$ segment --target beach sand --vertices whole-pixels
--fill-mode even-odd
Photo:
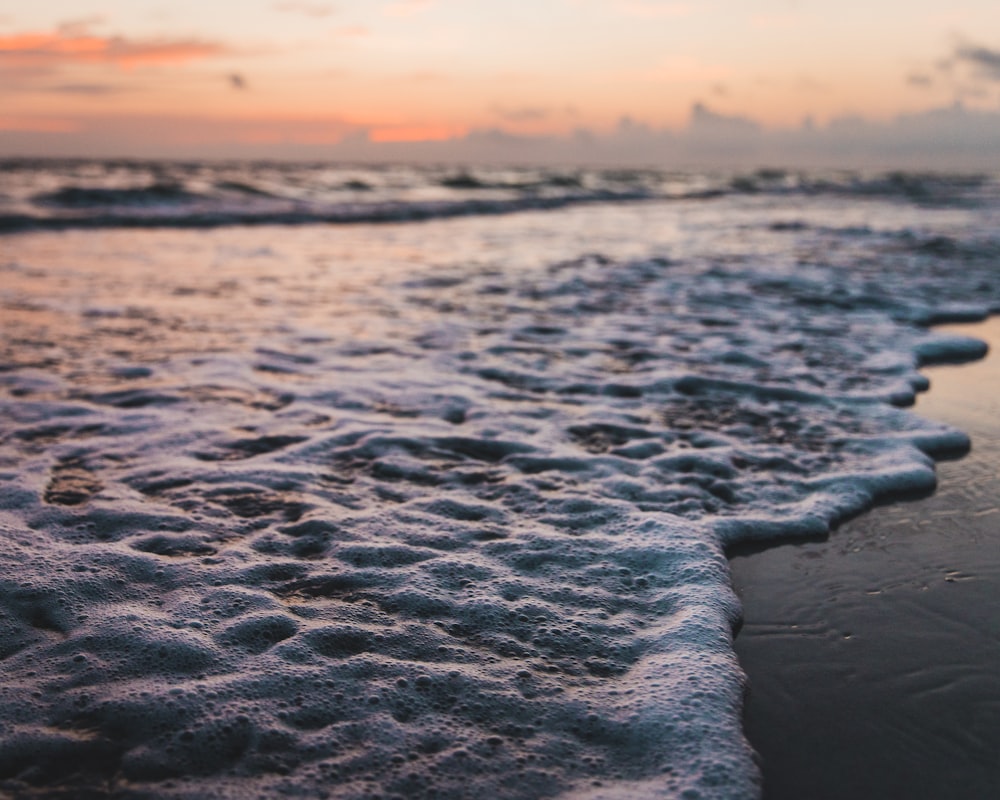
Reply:
[[[882,506],[840,527],[827,540],[772,547],[761,552],[734,555],[731,562],[734,583],[744,605],[744,623],[735,645],[749,678],[745,730],[762,760],[766,800],[890,798],[986,800],[1000,795],[1000,547],[1000,317],[979,325],[948,326],[945,330],[987,339],[991,354],[981,363],[926,369],[933,388],[918,399],[917,414],[957,426],[972,436],[972,452],[963,459],[938,464],[939,489],[932,497]]]

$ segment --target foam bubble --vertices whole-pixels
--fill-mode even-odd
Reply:
[[[916,371],[921,362],[978,356],[980,344],[929,334],[927,322],[996,305],[991,244],[977,240],[987,212],[967,208],[965,227],[936,218],[932,209],[872,201],[862,221],[824,197],[800,198],[781,207],[724,201],[567,211],[557,214],[354,230],[288,229],[278,241],[268,230],[23,237],[13,244],[20,267],[4,271],[21,310],[3,320],[0,473],[0,782],[12,796],[125,792],[134,797],[418,796],[751,798],[760,792],[752,753],[739,730],[743,677],[731,647],[740,607],[729,586],[725,548],[739,542],[822,535],[880,498],[933,487],[932,455],[962,451],[968,439],[902,409],[926,383]],[[670,258],[636,254],[636,242],[656,239]],[[424,263],[397,267],[403,251]],[[951,244],[915,233],[929,227]]]

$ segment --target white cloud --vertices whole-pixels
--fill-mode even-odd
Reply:
[[[274,4],[273,9],[283,12],[295,13],[315,18],[323,18],[332,15],[336,10],[332,4],[316,2],[309,2],[306,0],[285,0]]]
[[[996,81],[1000,80],[1000,50],[977,44],[966,43],[956,46],[953,56],[954,60],[972,67],[975,71],[978,77]]]
[[[724,65],[704,62],[694,57],[683,55],[678,55],[665,58],[652,68],[644,71],[637,76],[645,80],[663,83],[682,84],[703,84],[723,82],[732,76],[733,72],[732,68]]]
[[[335,36],[343,38],[362,38],[371,35],[371,31],[367,27],[359,25],[352,25],[350,26],[343,26],[336,29],[332,32]]]
[[[436,5],[436,0],[397,0],[386,6],[383,12],[386,16],[397,17],[402,17],[413,16],[424,12],[430,9]]]
[[[677,18],[691,15],[695,10],[694,5],[684,2],[675,2],[671,0],[615,0],[614,8],[627,15],[645,18]]]

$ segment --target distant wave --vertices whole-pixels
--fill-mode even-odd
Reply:
[[[184,189],[181,185],[173,183],[155,183],[147,186],[132,188],[114,188],[75,186],[67,186],[54,191],[40,194],[35,197],[36,204],[61,209],[88,209],[111,206],[144,207],[180,204],[200,200],[199,196]]]
[[[741,174],[672,173],[654,169],[602,169],[474,168],[394,166],[368,167],[318,164],[37,161],[0,161],[0,233],[117,228],[208,228],[235,225],[283,225],[400,222],[469,215],[491,215],[530,210],[551,210],[584,203],[612,203],[650,200],[707,201],[734,196],[822,195],[890,199],[925,205],[974,205],[996,185],[997,177],[979,174],[808,172],[766,169]]]
[[[508,199],[476,199],[430,202],[349,203],[327,206],[296,206],[283,208],[224,205],[220,207],[193,203],[179,213],[175,203],[158,205],[137,191],[125,197],[125,202],[95,204],[89,208],[90,214],[58,215],[14,214],[0,215],[0,233],[116,228],[209,228],[234,225],[286,225],[401,222],[470,215],[494,215],[520,211],[557,209],[576,204],[602,202],[631,202],[651,199],[647,193],[598,193],[548,197],[524,197]]]
[[[963,200],[973,200],[996,179],[991,176],[983,174],[924,173],[896,171],[874,174],[863,174],[848,171],[828,174],[793,173],[782,170],[763,169],[754,173],[733,177],[728,188],[730,192],[750,194],[769,193],[802,193],[812,195],[830,194],[863,197],[897,198],[919,202],[954,204]]]

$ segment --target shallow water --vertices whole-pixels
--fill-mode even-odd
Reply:
[[[930,453],[957,453],[968,445],[964,434],[901,409],[923,385],[919,362],[981,356],[979,341],[929,332],[931,321],[980,317],[1000,302],[995,266],[998,206],[979,182],[975,202],[870,192],[781,192],[564,206],[556,210],[375,225],[308,225],[21,233],[3,238],[0,494],[2,635],[0,773],[10,794],[110,792],[122,797],[395,796],[754,797],[760,781],[740,725],[743,676],[731,646],[740,607],[729,584],[726,549],[742,541],[814,535],[886,494],[929,490],[935,479]]]
[[[963,427],[972,436],[973,450],[966,458],[939,465],[940,488],[934,496],[919,501],[883,507],[845,525],[827,540],[777,548],[732,561],[734,581],[747,615],[735,646],[750,676],[747,735],[763,756],[766,798],[812,798],[832,800],[861,797],[959,798],[986,800],[1000,793],[1000,691],[995,676],[1000,657],[1000,565],[997,518],[1000,513],[998,398],[1000,394],[1000,317],[986,323],[948,328],[951,332],[984,337],[992,344],[988,359],[970,366],[928,369],[932,388],[917,404],[919,413]]]

